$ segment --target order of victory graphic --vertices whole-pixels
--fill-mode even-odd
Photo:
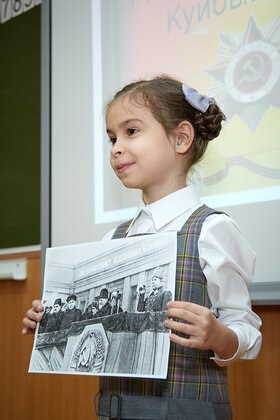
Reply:
[[[129,376],[157,378],[166,378],[169,350],[169,331],[164,326],[166,303],[174,298],[177,238],[176,232],[160,234],[51,248],[47,250],[43,298],[44,310],[41,321],[37,328],[29,368],[30,372],[92,375]]]
[[[216,207],[279,199],[280,195],[280,154],[278,124],[280,109],[280,30],[279,3],[269,0],[262,2],[244,1],[228,2],[224,1],[218,2],[196,0],[175,2],[171,0],[161,2],[154,0],[143,2],[142,1],[124,2],[124,22],[123,29],[126,42],[122,52],[121,73],[126,81],[133,80],[160,73],[170,74],[201,92],[215,99],[225,115],[226,120],[219,136],[215,141],[210,142],[204,159],[196,165],[191,181],[197,184],[198,192],[205,200],[210,199],[209,205]],[[106,211],[137,206],[138,197],[134,191],[129,192],[113,178],[105,163],[104,175],[105,191],[113,190],[110,195],[106,195],[104,207]],[[147,15],[157,15],[157,21],[145,19]],[[145,33],[143,33],[143,21],[145,21]],[[157,54],[149,54],[149,51],[157,51]],[[168,52],[168,61],[166,57],[166,48]],[[120,35],[120,46],[123,39]],[[162,45],[167,46],[162,51]]]
[[[263,126],[266,113],[269,109],[280,109],[280,16],[275,18],[260,28],[257,23],[253,14],[250,14],[245,32],[231,32],[219,33],[219,41],[220,59],[219,63],[205,68],[203,70],[213,78],[208,90],[209,95],[213,95],[225,114],[233,132],[233,138],[238,147],[229,155],[225,154],[225,159],[221,158],[218,164],[213,162],[209,165],[204,174],[203,185],[211,193],[211,187],[220,183],[230,175],[230,171],[235,170],[234,174],[238,180],[235,187],[242,190],[241,185],[246,175],[248,184],[246,189],[279,185],[280,178],[278,137],[274,134],[273,119],[265,130]],[[246,133],[242,125],[233,117],[238,117],[248,129]]]
[[[236,113],[252,131],[255,131],[266,111],[271,105],[280,109],[280,75],[279,71],[280,65],[280,16],[274,19],[262,28],[259,28],[252,13],[249,18],[245,33],[219,33],[220,49],[220,62],[204,70],[215,79],[210,86],[209,91],[214,93],[217,100],[229,120]]]

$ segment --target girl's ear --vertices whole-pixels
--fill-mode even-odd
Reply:
[[[190,148],[193,142],[194,136],[194,129],[191,123],[187,121],[182,121],[177,127],[175,131],[175,148],[177,153],[181,154],[185,154]]]

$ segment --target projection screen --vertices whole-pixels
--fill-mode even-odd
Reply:
[[[202,202],[224,211],[234,218],[257,254],[256,272],[251,296],[260,302],[280,302],[280,282],[277,263],[278,251],[280,201],[280,153],[278,125],[280,114],[280,3],[274,0],[155,0],[86,0],[77,3],[73,0],[52,1],[51,33],[52,39],[51,66],[51,118],[52,122],[51,135],[51,246],[100,240],[106,232],[134,215],[139,198],[139,191],[125,189],[114,175],[109,163],[110,146],[106,136],[104,122],[104,106],[117,90],[130,81],[165,73],[178,78],[203,93],[215,97],[227,118],[219,138],[210,143],[206,156],[194,170],[191,181],[196,183]]]

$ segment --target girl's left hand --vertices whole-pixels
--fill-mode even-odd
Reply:
[[[170,334],[170,340],[179,345],[186,347],[195,348],[203,350],[207,349],[211,349],[222,358],[225,359],[231,358],[237,350],[238,346],[238,340],[235,333],[217,320],[208,308],[189,302],[175,301],[171,301],[166,304],[168,309],[166,313],[167,317],[174,319],[169,319],[164,322],[165,326],[168,328],[187,335],[189,337],[184,337],[174,334]],[[186,321],[187,323],[175,321],[174,318],[179,320]]]
[[[187,347],[191,347],[201,349],[211,349],[213,341],[215,341],[215,337],[218,329],[217,322],[218,322],[214,316],[208,308],[190,302],[174,301],[170,301],[167,305],[168,309],[166,313],[167,317],[172,318],[165,321],[165,326],[168,328],[187,335],[190,336],[185,338],[172,333],[170,336],[170,340],[180,345]],[[174,318],[188,322],[188,324],[173,320]]]

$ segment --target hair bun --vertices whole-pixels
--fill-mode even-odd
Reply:
[[[198,134],[204,141],[210,141],[218,136],[221,130],[222,126],[222,121],[226,119],[225,116],[220,109],[218,105],[214,104],[210,104],[206,112],[205,113],[197,112],[195,116],[195,124],[196,130]]]

